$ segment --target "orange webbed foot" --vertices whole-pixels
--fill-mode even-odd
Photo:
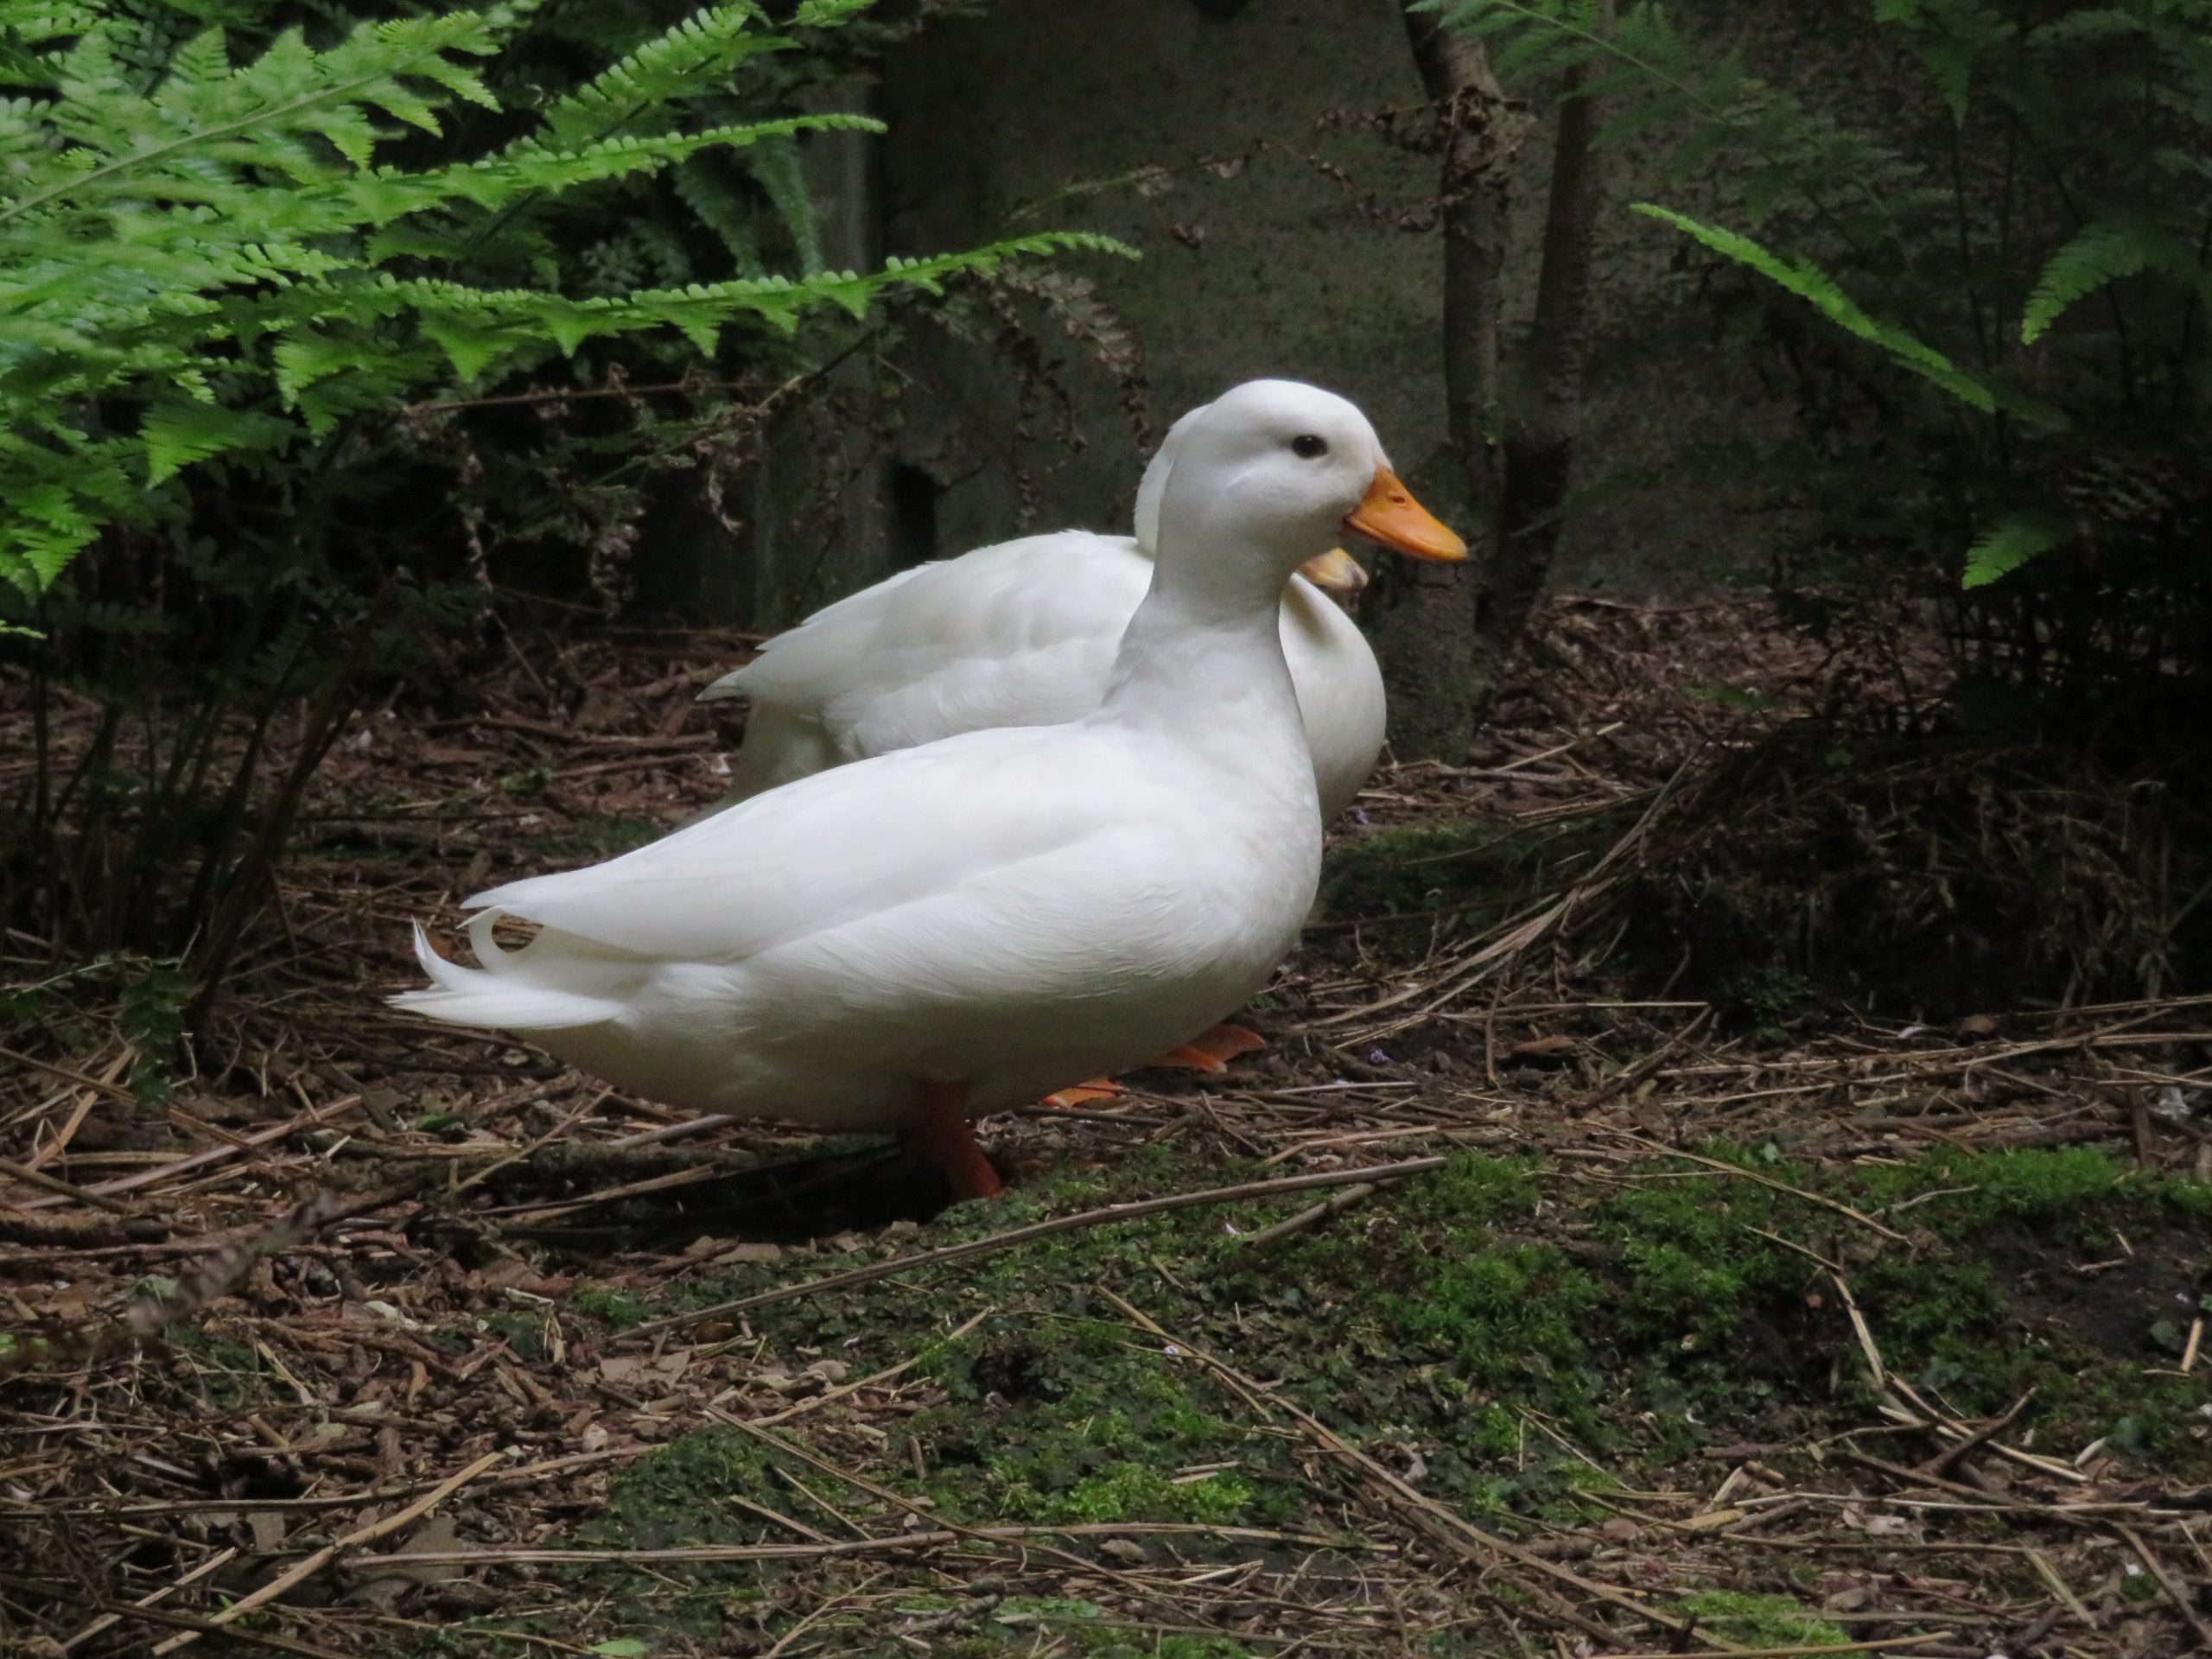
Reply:
[[[1264,1049],[1267,1044],[1260,1036],[1246,1028],[1227,1024],[1213,1026],[1191,1040],[1167,1052],[1152,1064],[1192,1069],[1212,1075],[1227,1071],[1230,1063],[1238,1057]]]
[[[1124,1091],[1109,1079],[1100,1077],[1058,1090],[1044,1097],[1042,1104],[1058,1109],[1070,1109],[1096,1101],[1118,1098]]]

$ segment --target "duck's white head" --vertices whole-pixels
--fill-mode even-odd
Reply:
[[[1160,503],[1184,432],[1193,420],[1213,406],[1206,404],[1185,413],[1170,428],[1141,478],[1134,505],[1133,534],[1141,550],[1149,556],[1157,546]],[[1363,566],[1339,548],[1332,549],[1300,564],[1299,575],[1345,604],[1366,588],[1370,580]]]
[[[1371,425],[1352,404],[1331,393],[1300,383],[1265,379],[1243,384],[1178,422],[1161,452],[1166,467],[1156,490],[1140,491],[1140,537],[1147,510],[1156,510],[1155,555],[1164,564],[1202,557],[1210,568],[1232,561],[1251,565],[1250,573],[1218,570],[1217,580],[1241,587],[1236,576],[1280,584],[1305,562],[1324,556],[1344,533],[1357,534],[1415,557],[1455,561],[1465,557],[1465,543],[1418,505],[1392,471]]]

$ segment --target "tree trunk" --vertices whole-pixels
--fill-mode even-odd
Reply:
[[[1406,27],[1415,64],[1444,128],[1439,201],[1444,245],[1444,367],[1451,454],[1445,478],[1419,468],[1413,482],[1467,531],[1479,556],[1494,547],[1503,495],[1497,412],[1502,266],[1506,246],[1511,172],[1526,122],[1501,92],[1479,44],[1450,33],[1430,14],[1407,14]],[[1391,701],[1393,747],[1400,755],[1462,759],[1482,710],[1494,695],[1495,654],[1483,642],[1483,588],[1466,569],[1392,560],[1377,576],[1373,621]]]
[[[1595,99],[1578,96],[1586,79],[1584,66],[1567,71],[1563,82],[1534,319],[1522,359],[1512,373],[1503,430],[1503,474],[1487,594],[1478,631],[1484,658],[1496,664],[1521,642],[1531,613],[1548,581],[1560,534],[1560,512],[1570,483],[1582,392],[1594,230],[1602,194],[1591,143],[1600,118]],[[1612,0],[1602,0],[1602,22],[1610,28],[1614,13]]]

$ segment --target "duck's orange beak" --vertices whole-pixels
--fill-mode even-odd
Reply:
[[[1367,573],[1351,556],[1339,548],[1308,560],[1300,566],[1298,573],[1323,591],[1346,598],[1362,592],[1370,582]]]
[[[1373,482],[1361,503],[1343,522],[1345,529],[1411,557],[1437,561],[1460,561],[1468,556],[1465,543],[1416,502],[1404,485],[1386,467],[1377,467]]]

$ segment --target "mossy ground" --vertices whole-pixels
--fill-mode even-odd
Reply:
[[[976,1261],[786,1301],[749,1315],[741,1340],[793,1367],[831,1355],[855,1377],[906,1364],[896,1414],[830,1406],[777,1433],[868,1484],[856,1487],[728,1423],[696,1427],[625,1470],[575,1541],[618,1548],[791,1541],[790,1521],[831,1537],[896,1526],[1019,1528],[1112,1570],[1098,1543],[1121,1528],[1118,1559],[1229,1564],[1277,1553],[1356,1573],[1373,1532],[1341,1468],[1272,1402],[1292,1403],[1449,1509],[1513,1535],[1589,1531],[1648,1510],[1649,1493],[1711,1491],[1754,1443],[1786,1467],[1796,1446],[1878,1424],[1882,1397],[1838,1281],[1850,1287],[1887,1373],[1969,1422],[2034,1392],[2017,1442],[2066,1460],[2099,1445],[2111,1478],[2212,1479],[2202,1377],[2178,1375],[2174,1292],[2195,1290],[2211,1195],[2198,1183],[2137,1173],[2094,1148],[1955,1153],[1854,1167],[1796,1164],[1771,1148],[1713,1143],[1699,1150],[1723,1169],[1653,1153],[1593,1172],[1587,1160],[1462,1154],[1306,1232],[1255,1251],[1243,1241],[1286,1207],[1227,1205],[1052,1236]],[[827,1612],[818,1566],[734,1562],[636,1573],[596,1566],[565,1576],[658,1643],[772,1642],[808,1616],[831,1652],[898,1653],[885,1618],[923,1621],[940,1654],[1227,1655],[1273,1650],[1110,1617],[1092,1597],[999,1597],[969,1611],[946,1575],[832,1571],[855,1603]],[[901,1249],[988,1236],[1040,1216],[1262,1175],[1258,1168],[1155,1149],[1100,1168],[1052,1172],[1000,1201],[952,1211]],[[1767,1570],[1684,1586],[1669,1605],[1738,1646],[1817,1646],[1847,1639],[1783,1574]],[[784,1262],[692,1279],[669,1306],[709,1306],[791,1281]],[[2092,1305],[2049,1292],[2121,1248],[2132,1267],[2107,1268]],[[1512,1650],[1460,1630],[1409,1648],[1433,1655]],[[1192,1355],[1196,1349],[1266,1385],[1261,1409]],[[823,1276],[881,1256],[874,1245],[809,1265]],[[1110,1299],[1141,1308],[1170,1338],[1136,1326]],[[1923,1434],[1896,1455],[1915,1461],[1942,1444]]]
[[[1321,918],[1254,1016],[1274,1047],[1205,1082],[1151,1075],[1083,1116],[1017,1113],[985,1127],[1014,1183],[991,1202],[948,1209],[883,1151],[751,1123],[661,1138],[671,1115],[496,1042],[378,1022],[361,982],[406,982],[406,917],[439,913],[459,883],[607,855],[711,801],[726,782],[701,747],[617,772],[522,721],[470,737],[495,762],[467,784],[378,772],[384,750],[341,747],[315,805],[334,827],[375,790],[407,837],[350,828],[287,868],[285,938],[260,939],[224,1043],[178,1072],[181,1118],[91,1106],[46,1072],[0,1081],[0,1154],[74,1181],[181,1160],[128,1202],[170,1231],[150,1247],[43,1236],[57,1194],[30,1195],[3,1237],[0,1427],[0,1640],[75,1638],[99,1599],[213,1618],[281,1571],[460,1480],[400,1532],[349,1546],[241,1627],[349,1656],[945,1656],[947,1659],[1259,1659],[1347,1654],[1502,1659],[1893,1643],[1944,1659],[2165,1659],[2202,1649],[2211,1421],[2201,1312],[2212,1216],[2202,1005],[2020,1012],[1939,1030],[1841,1006],[1786,961],[1708,1021],[1662,950],[1645,1004],[1605,965],[1618,911],[1479,964],[1484,946],[1630,836],[1712,723],[1668,688],[1728,679],[1774,639],[1726,619],[1686,672],[1679,616],[1636,620],[1665,650],[1621,649],[1613,610],[1585,627],[1552,712],[1501,722],[1471,768],[1385,773],[1332,858]],[[1172,1210],[839,1287],[831,1275],[1104,1205],[1433,1155],[1446,1160],[1268,1243],[1254,1238],[1328,1192]],[[346,1197],[344,1219],[182,1301],[162,1339],[64,1365],[19,1331],[114,1329],[138,1292],[190,1285],[209,1241],[248,1241],[318,1185]],[[107,1020],[90,1001],[70,1025],[9,1039],[81,1076],[108,1076]],[[172,1633],[125,1623],[71,1646],[89,1659],[139,1651]],[[641,664],[671,731],[702,675]],[[1955,1435],[2012,1414],[1986,1446],[1944,1462]],[[298,1118],[283,1138],[235,1157],[231,1135]]]

